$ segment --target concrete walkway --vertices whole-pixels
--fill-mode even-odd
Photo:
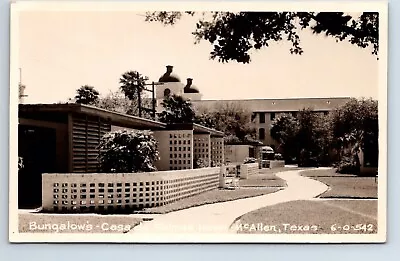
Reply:
[[[145,222],[131,230],[131,233],[144,233],[148,234],[153,233],[166,233],[170,234],[185,233],[195,234],[202,233],[206,233],[210,234],[215,233],[236,233],[236,230],[229,228],[235,220],[246,213],[268,206],[280,203],[296,200],[305,200],[314,198],[329,189],[325,184],[307,177],[300,176],[300,171],[294,170],[275,174],[286,181],[287,185],[286,189],[270,194],[249,198],[200,206],[173,212],[158,216],[154,220]]]

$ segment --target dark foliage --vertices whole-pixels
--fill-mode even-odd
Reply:
[[[139,93],[141,93],[145,87],[146,82],[149,78],[146,76],[141,75],[139,72],[135,71],[128,71],[123,74],[120,79],[120,88],[121,90],[125,95],[128,99],[133,100],[138,98]]]
[[[77,93],[75,97],[75,102],[81,104],[91,105],[95,105],[97,102],[99,98],[99,93],[94,87],[87,85],[85,85],[76,90]]]
[[[143,131],[128,131],[119,131],[111,132],[103,136],[99,145],[100,150],[99,159],[103,172],[125,173],[138,172],[148,172],[156,170],[154,163],[158,158],[157,143],[151,132]]]
[[[169,124],[189,123],[193,123],[195,119],[195,114],[194,110],[190,101],[186,100],[181,96],[176,95],[172,95],[167,97],[163,100],[162,105],[164,109],[161,113],[158,113],[158,117],[159,121]]]
[[[249,63],[251,60],[251,51],[267,47],[273,42],[282,41],[288,41],[293,45],[290,49],[290,53],[302,55],[304,51],[301,46],[301,39],[297,31],[308,28],[315,34],[323,34],[335,38],[337,42],[346,40],[351,43],[362,48],[371,47],[374,55],[378,55],[379,45],[379,13],[375,12],[365,12],[355,18],[342,12],[239,12],[235,13],[229,12],[212,12],[210,13],[203,13],[202,18],[196,23],[196,29],[193,33],[198,43],[201,40],[206,40],[213,46],[213,50],[209,53],[212,59],[217,59],[222,62],[236,61],[242,63]],[[183,12],[148,12],[146,15],[146,21],[157,21],[166,24],[175,24],[182,16]],[[184,12],[189,15],[194,15],[194,12]]]

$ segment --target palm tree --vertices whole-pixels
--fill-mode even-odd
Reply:
[[[77,93],[75,97],[75,102],[81,104],[95,105],[99,98],[99,92],[92,86],[87,85],[83,85],[76,91]]]
[[[120,88],[121,90],[125,95],[128,99],[132,100],[136,99],[143,90],[145,87],[146,80],[150,79],[146,76],[141,75],[139,72],[135,71],[128,71],[123,74],[120,79]]]

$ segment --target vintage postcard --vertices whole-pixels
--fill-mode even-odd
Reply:
[[[111,242],[148,243],[169,242],[362,243],[382,243],[386,241],[387,165],[387,2],[246,2],[186,2],[28,2],[16,1],[11,4],[10,115],[10,170],[9,241],[14,242]]]

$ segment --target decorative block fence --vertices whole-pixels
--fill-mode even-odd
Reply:
[[[247,164],[241,164],[240,167],[240,178],[242,179],[246,179],[251,175],[258,174],[259,172],[259,164],[257,163],[249,163]]]
[[[220,167],[207,168],[173,171],[162,171],[147,173],[91,173],[83,174],[79,173],[55,174],[42,174],[42,208],[46,211],[56,212],[91,211],[98,212],[117,209],[139,208],[160,206],[174,202],[183,198],[195,195],[210,190],[215,189],[219,186]]]

